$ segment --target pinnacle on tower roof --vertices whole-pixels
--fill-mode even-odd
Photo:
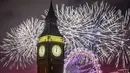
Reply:
[[[56,15],[55,17],[55,12],[53,8],[52,0],[51,0],[50,5],[50,7],[48,13],[46,17],[46,19],[51,19],[49,18],[53,19],[57,19]]]
[[[48,15],[47,15],[45,20],[46,22],[43,33],[40,35],[51,35],[62,36],[59,31],[58,27],[57,26],[57,17],[55,16],[55,12],[53,8],[52,1],[53,0],[51,0],[50,5],[49,12],[48,10]]]

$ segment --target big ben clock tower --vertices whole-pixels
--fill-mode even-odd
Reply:
[[[45,27],[43,32],[39,38],[38,44],[37,47],[37,69],[38,73],[63,73],[64,61],[64,46],[63,37],[60,33],[57,27],[57,16],[56,18],[55,13],[53,9],[52,0],[51,2],[48,14],[46,17],[45,21],[46,19],[46,22]]]

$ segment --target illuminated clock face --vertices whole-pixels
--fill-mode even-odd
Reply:
[[[52,48],[52,53],[55,57],[59,57],[62,53],[61,47],[58,45],[54,45]]]
[[[42,57],[45,55],[45,45],[44,47],[43,45],[39,47],[39,56]]]

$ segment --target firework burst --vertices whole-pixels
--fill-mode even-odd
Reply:
[[[120,24],[120,20],[122,19],[121,11],[115,11],[115,8],[110,8],[108,4],[104,4],[103,2],[99,5],[96,3],[89,7],[88,4],[85,5],[75,9],[72,7],[66,7],[62,6],[62,7],[59,11],[57,7],[57,16],[59,20],[58,22],[59,26],[60,29],[59,29],[64,36],[66,40],[66,43],[70,43],[66,45],[67,49],[69,49],[73,50],[75,48],[80,47],[89,48],[87,49],[92,50],[97,53],[99,52],[101,56],[108,56],[108,52],[110,51],[110,52],[114,51],[113,48],[117,48],[115,47],[121,45],[120,41],[121,41],[125,40],[121,38],[117,35],[120,35],[120,33],[117,34],[118,30],[118,28],[119,30],[121,25],[117,25]],[[112,45],[114,44],[115,46]]]
[[[0,53],[4,54],[4,56],[0,61],[5,62],[3,66],[5,66],[3,67],[9,66],[10,70],[11,69],[14,67],[16,67],[17,70],[19,67],[24,68],[26,67],[26,64],[32,64],[34,60],[35,62],[36,60],[36,53],[37,47],[36,47],[38,39],[40,38],[38,38],[40,34],[40,32],[41,34],[44,28],[40,26],[44,26],[44,20],[41,20],[43,21],[37,19],[31,18],[33,19],[28,19],[20,25],[18,27],[11,29],[11,33],[7,33],[7,37],[4,39],[3,44],[1,47],[2,47],[3,51]]]
[[[81,48],[90,50],[95,54],[96,54],[101,62],[105,62],[110,63],[114,57],[115,55],[118,58],[122,57],[123,65],[125,66],[128,62],[129,58],[127,57],[126,59],[126,57],[129,53],[129,45],[128,43],[129,39],[128,35],[129,27],[129,22],[130,10],[127,12],[125,16],[122,15],[120,10],[115,10],[115,7],[110,7],[110,5],[106,3],[103,2],[99,4],[96,2],[90,6],[86,3],[85,5],[74,8],[72,6],[68,7],[65,7],[65,5],[62,5],[60,9],[57,5],[56,8],[56,13],[58,20],[58,27],[62,35],[64,36],[65,40],[65,56],[69,55],[71,51],[72,51],[77,48]],[[6,55],[1,59],[2,63],[4,60],[5,62],[4,66],[16,67],[18,68],[19,66],[23,68],[26,67],[26,63],[29,64],[36,60],[36,47],[39,35],[43,32],[44,27],[44,19],[46,15],[42,15],[43,19],[43,20],[33,19],[25,21],[24,23],[17,27],[13,29],[11,29],[11,33],[7,33],[7,37],[4,39],[2,47],[4,51],[0,52]],[[125,30],[124,29],[124,25],[128,27],[127,31]],[[119,63],[119,58],[116,63],[117,67]],[[12,60],[14,62],[11,64]],[[47,11],[44,13],[47,14]],[[123,53],[123,55],[120,54]]]
[[[103,2],[98,5],[98,3],[96,2],[90,6],[86,3],[86,5],[78,7],[79,8],[68,7],[62,6],[59,10],[57,6],[57,16],[59,20],[58,22],[59,26],[59,29],[64,36],[66,45],[65,53],[67,54],[75,48],[79,47],[84,47],[85,50],[86,48],[92,51],[93,51],[93,53],[97,54],[101,62],[111,63],[115,56],[117,57],[116,63],[115,64],[117,68],[119,64],[119,61],[122,62],[124,68],[130,59],[128,56],[130,51],[128,43],[129,39],[129,33],[128,35],[129,27],[129,21],[130,11],[129,9],[124,17],[121,13],[121,10],[116,10],[115,8],[117,7],[110,7],[110,5],[106,3],[106,4]],[[122,60],[120,60],[118,59],[122,56]],[[125,31],[124,27],[128,27],[127,28]],[[128,36],[127,37],[127,38],[124,37]],[[127,43],[127,44],[125,43],[126,41]]]
[[[120,29],[118,29],[118,33],[120,33],[120,35],[116,35],[121,37],[119,38],[125,39],[119,42],[121,43],[119,47],[118,45],[115,50],[114,48],[114,53],[112,54],[113,53],[109,53],[109,57],[108,58],[107,63],[111,63],[114,58],[116,58],[117,59],[115,63],[116,67],[120,66],[118,65],[122,63],[122,65],[125,69],[127,63],[128,64],[130,61],[130,43],[129,45],[130,39],[129,41],[130,37],[130,26],[129,28],[130,24],[130,18],[129,20],[130,14],[130,8],[123,17],[122,21],[120,23],[121,27],[120,25]]]

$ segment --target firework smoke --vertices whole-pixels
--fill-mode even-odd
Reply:
[[[112,62],[112,58],[113,60],[116,55],[117,59],[116,66],[118,66],[119,62],[120,61],[122,61],[124,68],[130,59],[130,58],[127,57],[130,52],[129,50],[130,48],[128,42],[130,37],[129,36],[129,22],[130,10],[127,11],[125,16],[122,15],[120,10],[115,10],[115,7],[110,7],[110,5],[106,3],[103,2],[99,4],[96,2],[90,6],[86,3],[85,5],[74,8],[71,6],[66,8],[64,4],[60,9],[57,5],[56,8],[56,13],[58,20],[57,24],[60,31],[63,36],[64,36],[65,40],[65,56],[69,55],[71,51],[75,49],[80,48],[91,50],[94,54],[96,54],[101,62],[105,62],[104,61],[108,63]],[[23,68],[26,67],[26,63],[29,64],[36,60],[36,47],[39,36],[43,31],[44,27],[44,19],[46,15],[42,15],[43,19],[42,21],[37,19],[34,19],[28,20],[19,26],[13,29],[11,29],[11,33],[7,33],[7,37],[4,39],[2,47],[4,51],[0,52],[6,55],[1,59],[2,62],[6,61],[5,62],[4,66],[16,67],[18,68],[19,66]],[[128,27],[126,31],[124,27]],[[122,57],[122,60],[118,60],[120,59],[118,58]],[[11,64],[9,63],[14,62]],[[47,12],[44,13],[47,14]]]

